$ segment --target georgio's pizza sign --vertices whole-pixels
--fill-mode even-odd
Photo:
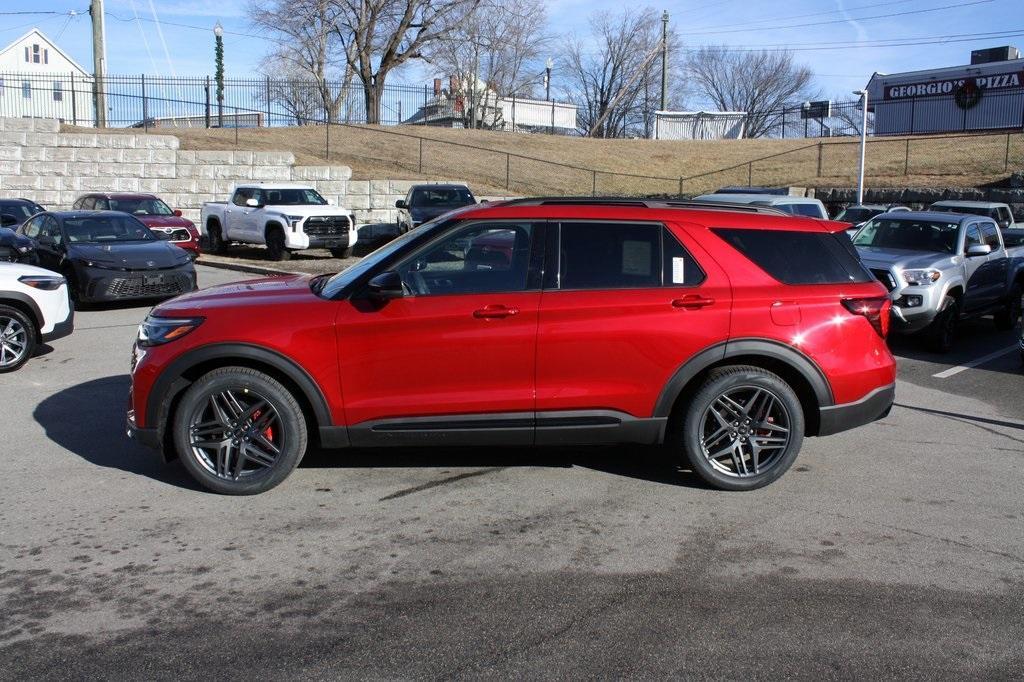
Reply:
[[[1024,87],[1024,71],[1014,72],[966,78],[938,80],[917,83],[886,85],[883,98],[893,100],[924,97],[952,96],[964,88],[983,90],[998,90]]]

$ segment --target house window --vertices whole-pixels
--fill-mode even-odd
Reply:
[[[41,63],[41,52],[39,44],[32,44],[32,62],[37,64]]]
[[[30,81],[22,81],[22,92],[23,98],[30,99],[32,96],[32,87]]]
[[[60,81],[53,81],[53,100],[58,102],[63,101],[63,97],[62,84]]]
[[[43,62],[44,64],[48,64],[48,49],[44,49],[43,52]]]

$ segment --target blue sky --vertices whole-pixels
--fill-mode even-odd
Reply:
[[[1024,47],[1024,13],[1020,0],[798,0],[753,2],[749,0],[665,0],[650,7],[670,12],[671,22],[688,48],[704,44],[724,44],[736,47],[779,46],[798,48],[797,59],[809,64],[817,74],[819,87],[825,95],[842,96],[863,85],[874,71],[895,72],[968,63],[971,49],[1008,44]],[[108,71],[113,74],[130,73],[197,75],[212,73],[214,23],[219,20],[224,27],[227,76],[250,76],[272,44],[252,34],[259,34],[247,21],[247,0],[107,0]],[[91,42],[87,0],[1,0],[0,5],[0,45],[15,39],[33,25],[40,28],[85,67],[91,71]],[[588,13],[598,10],[617,11],[623,6],[621,0],[551,0],[548,5],[551,28],[557,34],[586,33]],[[927,40],[916,46],[818,50],[804,48],[869,40],[901,40],[999,31],[1015,31],[1023,36],[961,41]],[[429,66],[418,66],[396,74],[392,82],[424,83],[433,73]],[[80,11],[78,17],[7,15],[3,12],[59,11]],[[154,8],[162,24],[152,22]],[[557,87],[557,64],[553,83]]]

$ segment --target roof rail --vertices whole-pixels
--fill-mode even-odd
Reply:
[[[723,202],[716,202],[696,200],[646,199],[631,197],[527,197],[529,198],[513,199],[502,203],[507,206],[575,205],[591,205],[654,208],[670,208],[724,211],[793,217],[784,211],[768,206]]]

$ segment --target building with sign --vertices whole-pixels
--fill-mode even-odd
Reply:
[[[1024,128],[1024,62],[1016,48],[1006,47],[972,52],[972,63],[968,65],[894,74],[874,74],[868,84],[869,111],[874,113],[874,135],[889,135],[1018,129]]]

